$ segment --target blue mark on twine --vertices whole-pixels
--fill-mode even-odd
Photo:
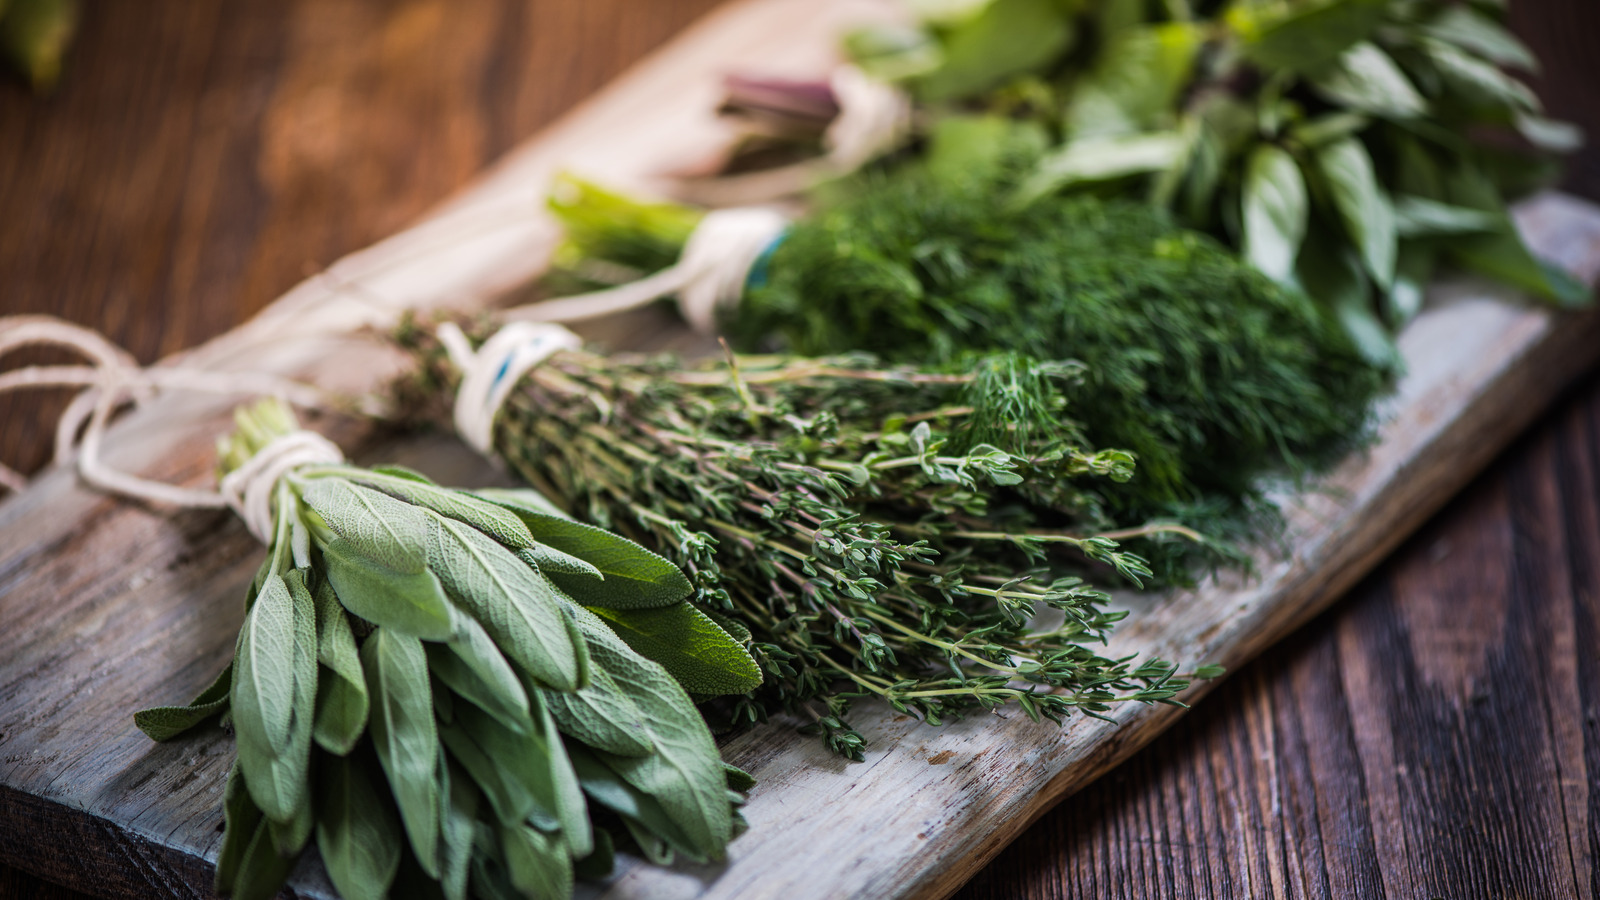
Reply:
[[[769,280],[771,259],[776,250],[789,235],[786,229],[770,241],[753,262],[745,281],[746,289],[764,287]]]

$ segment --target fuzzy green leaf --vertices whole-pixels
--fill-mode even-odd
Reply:
[[[695,843],[675,821],[658,799],[634,786],[604,761],[599,753],[578,745],[568,747],[574,769],[585,794],[594,802],[640,824],[658,839],[677,851],[691,857],[698,855]]]
[[[406,573],[420,573],[426,568],[426,545],[427,517],[420,509],[375,490],[352,483],[345,478],[317,478],[302,494],[302,498],[331,530],[346,541],[350,551],[388,569]]]
[[[456,637],[446,644],[427,644],[430,671],[455,693],[494,717],[512,731],[527,732],[532,726],[529,711],[529,699],[515,672],[477,621],[467,619]]]
[[[760,668],[744,647],[714,622],[686,601],[668,606],[642,610],[590,609],[597,615],[638,654],[658,663],[690,693],[709,695],[746,694],[760,686],[762,679]]]
[[[654,748],[641,710],[605,669],[594,666],[591,671],[591,682],[581,690],[570,692],[543,691],[541,696],[563,733],[576,737],[591,746],[624,756],[642,756],[652,752]]]
[[[341,604],[352,613],[383,627],[426,640],[447,640],[456,633],[460,617],[447,596],[438,575],[426,568],[406,571],[386,567],[361,554],[352,543],[341,537],[337,537],[322,549],[328,577]]]
[[[1353,137],[1324,146],[1315,152],[1316,162],[1345,230],[1359,249],[1366,269],[1380,287],[1386,290],[1393,282],[1397,249],[1397,236],[1394,210],[1389,199],[1380,186],[1370,156],[1362,143]]]
[[[438,746],[426,657],[420,640],[380,626],[366,641],[360,653],[372,703],[369,727],[380,763],[385,771],[411,846],[423,870],[433,877],[438,878],[439,797],[436,773]]]
[[[317,678],[315,617],[314,603],[297,570],[285,576],[269,575],[241,630],[230,703],[242,770],[256,806],[271,820],[288,823],[305,800]]]
[[[271,900],[277,896],[294,864],[294,858],[280,855],[275,848],[271,835],[271,821],[263,818],[256,826],[253,834],[238,857],[237,874],[230,894],[236,900]]]
[[[440,887],[447,900],[466,900],[480,794],[465,771],[441,758],[438,769],[439,793],[444,800],[441,804],[440,839]]]
[[[573,690],[587,681],[587,654],[572,614],[572,606],[546,579],[499,544],[472,527],[439,515],[431,516],[428,547],[430,564],[448,591],[478,621],[508,659],[542,683],[558,690]]]
[[[1272,144],[1261,144],[1252,152],[1245,177],[1243,197],[1244,256],[1256,268],[1280,283],[1292,281],[1295,260],[1305,233],[1309,211],[1307,194],[1303,178],[1293,156]]]
[[[158,707],[137,711],[134,716],[135,724],[151,739],[159,742],[172,739],[228,707],[234,664],[231,660],[215,680],[186,706]]]
[[[484,492],[485,497],[515,513],[527,527],[537,542],[592,565],[604,580],[600,581],[559,571],[545,571],[545,575],[568,596],[584,605],[617,608],[634,608],[666,605],[680,600],[691,592],[692,586],[675,565],[660,556],[621,536],[550,513],[526,497],[508,491]]]
[[[516,550],[516,556],[527,564],[548,576],[557,574],[572,576],[597,582],[603,580],[603,574],[593,565],[583,560],[544,544],[536,543],[531,547]]]
[[[365,678],[361,668],[358,649],[349,621],[328,580],[324,577],[314,594],[317,630],[317,658],[323,668],[319,675],[313,736],[317,744],[330,753],[342,756],[348,754],[365,732],[369,705]]]
[[[363,753],[361,759],[335,756],[322,759],[319,764],[318,789],[317,844],[326,869],[340,895],[348,900],[380,900],[387,895],[400,863],[402,830],[395,807],[381,785],[375,781],[370,759]]]
[[[237,759],[230,769],[225,785],[223,799],[224,826],[222,843],[218,853],[214,883],[218,894],[229,894],[237,882],[240,865],[252,838],[263,821],[263,815],[252,801]]]
[[[526,896],[546,898],[566,898],[571,896],[573,888],[572,862],[565,845],[559,838],[546,835],[527,824],[501,828],[502,847],[506,860],[506,865],[512,886]]]
[[[468,492],[423,483],[410,479],[391,480],[387,479],[368,485],[408,503],[473,527],[505,546],[514,550],[532,546],[533,539],[528,530],[516,516],[496,504],[484,500]]]
[[[466,769],[488,799],[499,821],[508,825],[530,819],[547,831],[560,827],[560,810],[556,802],[556,781],[560,776],[552,762],[549,745],[544,736],[533,729],[520,733],[511,730],[469,703],[456,707],[455,721],[441,730],[442,738],[452,757]]]

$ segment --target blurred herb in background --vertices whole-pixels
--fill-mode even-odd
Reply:
[[[30,83],[37,93],[52,90],[60,75],[63,57],[76,32],[80,17],[79,0],[0,0],[0,58]]]

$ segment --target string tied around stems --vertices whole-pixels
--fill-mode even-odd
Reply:
[[[331,442],[314,432],[298,431],[274,440],[233,473],[225,477],[217,490],[194,489],[132,475],[109,466],[101,457],[112,415],[125,403],[139,405],[166,389],[218,394],[270,394],[302,407],[325,406],[326,396],[314,387],[266,373],[235,372],[157,365],[142,368],[133,357],[93,330],[48,316],[0,317],[0,356],[29,347],[55,347],[72,351],[90,360],[88,365],[28,366],[0,374],[0,393],[52,387],[82,387],[56,423],[53,465],[73,463],[84,482],[106,492],[186,508],[231,508],[240,515],[253,535],[264,542],[271,538],[271,492],[281,477],[298,466],[344,462],[343,454]],[[19,492],[28,485],[26,477],[0,464],[0,486]]]
[[[552,323],[583,321],[637,308],[676,293],[683,318],[700,333],[714,333],[718,313],[738,304],[753,271],[781,240],[790,225],[788,217],[769,207],[749,206],[708,211],[693,230],[675,264],[639,280],[596,291],[506,310],[502,317],[509,321]]]
[[[439,326],[436,333],[452,362],[462,374],[453,410],[453,419],[458,435],[482,455],[492,455],[493,426],[496,415],[521,377],[556,352],[580,348],[581,341],[576,334],[557,323],[514,321],[501,326],[476,352],[459,326],[448,322]]]

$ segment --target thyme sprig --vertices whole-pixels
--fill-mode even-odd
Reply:
[[[867,743],[847,718],[853,702],[873,697],[934,724],[967,710],[1016,703],[1029,717],[1059,721],[1075,711],[1102,717],[1118,701],[1170,702],[1187,684],[1168,661],[1107,658],[1092,649],[1125,614],[1106,609],[1107,596],[1084,577],[1115,572],[1135,583],[1150,574],[1147,565],[1108,536],[1105,498],[1133,476],[1133,458],[1121,450],[1088,448],[1063,406],[1062,387],[1079,375],[1075,367],[997,356],[963,374],[884,366],[862,355],[826,358],[738,357],[687,367],[670,358],[560,353],[526,375],[497,418],[496,450],[522,477],[580,517],[659,550],[690,576],[694,604],[744,641],[765,675],[759,692],[712,706],[732,725],[764,720],[775,710],[795,711],[834,751],[859,760]],[[426,367],[436,396],[447,392],[452,378],[445,366]],[[1058,622],[1042,628],[1034,619],[1051,609]],[[1140,534],[1175,539],[1161,525]],[[411,335],[426,355],[426,332]]]

